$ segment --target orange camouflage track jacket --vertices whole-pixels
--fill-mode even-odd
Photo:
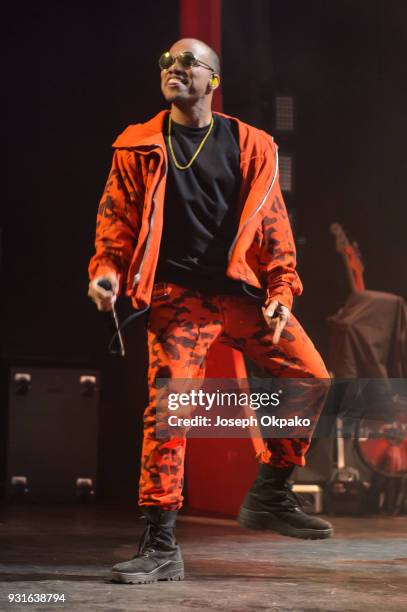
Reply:
[[[162,111],[146,123],[131,125],[113,142],[114,152],[112,166],[98,210],[95,241],[96,251],[90,262],[89,273],[91,279],[112,271],[118,274],[120,285],[131,298],[136,309],[145,308],[150,302],[162,234],[164,201],[168,160],[163,131],[164,120],[169,111]],[[267,303],[273,298],[291,309],[293,297],[302,293],[302,285],[296,271],[296,252],[289,220],[279,186],[277,147],[270,135],[235,118],[222,114],[238,123],[242,183],[237,212],[239,219],[238,231],[229,251],[227,269],[228,276],[267,291]]]

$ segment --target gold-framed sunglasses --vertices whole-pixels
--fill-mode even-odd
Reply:
[[[193,67],[200,66],[209,70],[213,73],[215,73],[214,68],[198,59],[193,53],[189,51],[185,51],[175,56],[168,51],[162,54],[159,59],[158,63],[161,70],[168,69],[178,60],[182,67],[186,69]]]

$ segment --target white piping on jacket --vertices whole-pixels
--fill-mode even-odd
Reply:
[[[228,252],[228,260],[232,259],[231,258],[232,252],[234,248],[236,243],[242,232],[247,225],[259,211],[260,211],[269,195],[275,183],[277,177],[279,165],[279,161],[277,145],[274,144],[275,148],[276,158],[276,162],[274,175],[270,186],[261,202],[257,207],[250,217],[248,218],[244,224],[240,229],[237,234]]]

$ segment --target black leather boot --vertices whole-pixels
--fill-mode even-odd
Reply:
[[[175,539],[174,533],[177,511],[167,511],[155,506],[142,506],[142,511],[147,523],[146,529],[141,538],[137,554],[129,561],[116,564],[112,569],[112,578],[114,582],[141,584],[155,582],[159,580],[182,580],[184,576],[184,566],[180,548]]]
[[[247,494],[240,509],[237,522],[243,527],[260,530],[272,530],[284,535],[307,539],[322,539],[330,537],[334,532],[331,524],[315,516],[309,516],[301,510],[299,497],[292,491],[292,485],[288,480],[292,473],[294,467],[286,468],[278,468],[265,464],[260,464],[259,473],[253,485]]]

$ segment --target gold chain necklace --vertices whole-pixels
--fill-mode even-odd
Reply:
[[[171,134],[172,120],[170,115],[169,118],[168,127],[168,131],[169,147],[171,152],[172,158],[177,169],[182,170],[188,169],[192,164],[200,152],[206,141],[212,129],[214,124],[214,120],[213,115],[207,132],[193,155],[190,161],[184,166],[180,165],[175,156],[172,144]]]

